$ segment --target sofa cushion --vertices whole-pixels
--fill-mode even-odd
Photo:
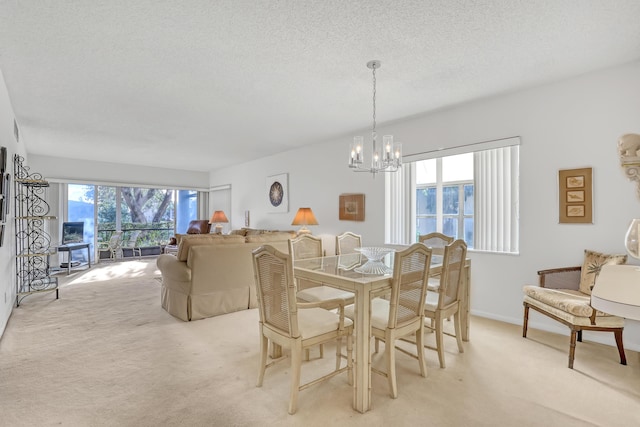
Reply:
[[[584,250],[584,261],[582,266],[579,291],[587,295],[591,295],[591,290],[599,273],[602,266],[605,265],[612,265],[625,264],[627,261],[627,254],[605,254],[589,250]]]
[[[191,247],[198,245],[223,244],[233,244],[244,243],[244,237],[240,236],[209,234],[195,234],[193,235],[187,235],[183,236],[178,247],[177,257],[179,261],[186,261]]]
[[[245,239],[247,243],[266,243],[287,240],[296,236],[292,234],[287,232],[273,232],[271,233],[265,233],[257,235],[247,235]]]

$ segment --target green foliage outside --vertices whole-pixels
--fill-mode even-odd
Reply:
[[[174,199],[174,190],[165,189],[121,187],[120,213],[121,217],[121,228],[124,232],[123,241],[127,243],[128,234],[126,230],[143,229],[136,243],[136,247],[156,246],[162,244],[166,244],[174,233],[174,216],[175,212]],[[85,195],[86,200],[96,200],[98,206],[98,242],[107,242],[116,228],[117,207],[116,194],[116,187],[96,186],[90,186]],[[97,188],[98,195],[97,201],[94,197],[94,188]]]

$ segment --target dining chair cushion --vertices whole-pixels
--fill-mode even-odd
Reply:
[[[377,329],[386,330],[389,320],[390,302],[382,298],[374,298],[371,302],[371,326]],[[355,315],[355,306],[352,304],[344,307],[345,318],[354,319]]]
[[[585,294],[590,295],[596,279],[603,265],[613,265],[626,264],[627,260],[627,255],[623,254],[606,254],[589,250],[584,250],[584,259],[581,271],[579,290]]]
[[[429,277],[428,281],[427,288],[430,291],[437,291],[440,285],[440,276],[436,277]]]
[[[353,301],[355,295],[351,292],[342,290],[322,285],[324,286],[315,286],[298,291],[296,295],[298,299],[308,302],[316,302],[334,299],[341,299],[349,301]]]
[[[327,333],[333,332],[339,327],[339,316],[333,312],[320,308],[312,308],[308,309],[302,309],[298,310],[298,327],[302,339],[321,335]],[[353,323],[349,318],[344,318],[344,328],[354,325]]]
[[[439,296],[437,292],[437,287],[434,292],[430,292],[427,293],[425,304],[425,310],[433,311],[437,308]],[[428,288],[429,291],[431,291],[432,290]]]

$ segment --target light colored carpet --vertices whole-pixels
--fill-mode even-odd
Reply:
[[[59,301],[51,294],[29,296],[15,309],[0,344],[0,426],[187,426],[338,425],[371,426],[396,425],[475,426],[640,426],[640,358],[637,352],[627,351],[628,367],[619,364],[616,348],[588,342],[578,344],[574,371],[567,368],[568,337],[532,330],[529,339],[522,339],[520,327],[475,317],[471,324],[471,341],[465,344],[465,352],[459,355],[453,337],[446,340],[447,369],[439,369],[436,352],[427,350],[428,378],[420,377],[416,360],[397,352],[399,398],[390,399],[385,378],[373,374],[373,409],[362,415],[351,408],[351,391],[344,375],[300,392],[298,414],[287,415],[289,383],[288,360],[267,370],[263,387],[255,388],[259,362],[257,309],[191,322],[181,322],[160,308],[160,285],[154,259],[100,265],[62,279]],[[332,348],[326,348],[325,357],[303,364],[302,375],[306,379],[333,365]],[[380,355],[374,355],[374,364],[382,368]]]

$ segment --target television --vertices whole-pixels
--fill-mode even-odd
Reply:
[[[84,239],[83,235],[84,233],[84,222],[64,222],[62,229],[62,243],[63,245],[71,243],[83,243]]]

